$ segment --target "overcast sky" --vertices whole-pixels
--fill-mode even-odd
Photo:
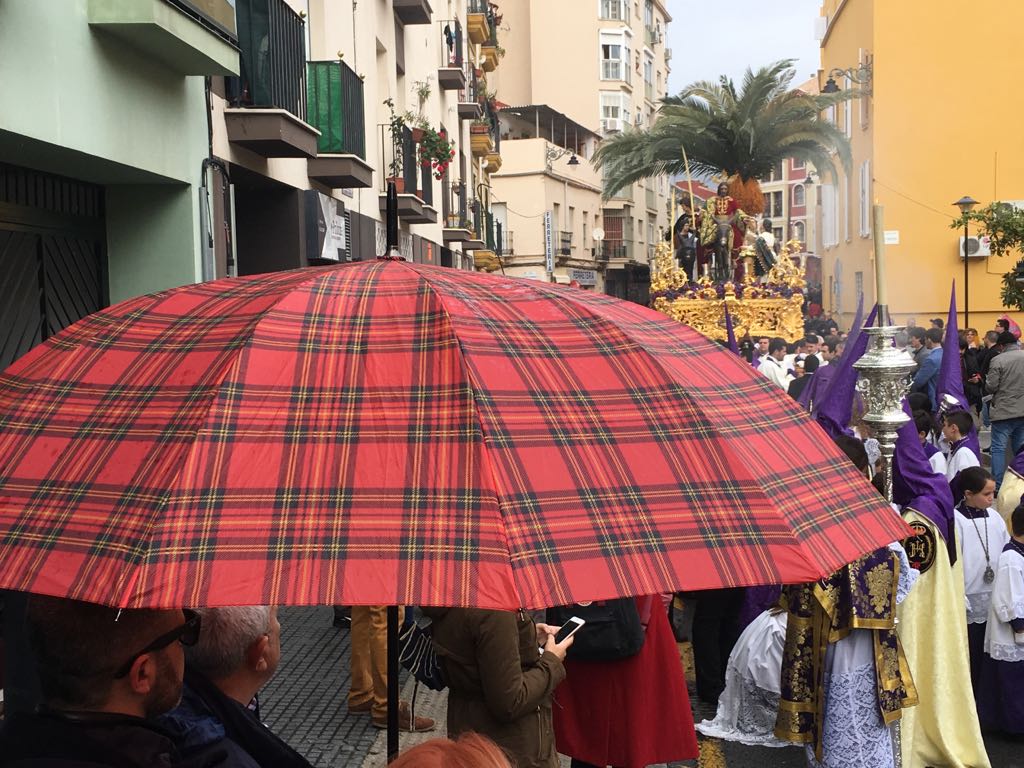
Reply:
[[[673,49],[672,70],[669,80],[669,94],[675,94],[686,85],[696,80],[715,79],[724,74],[733,78],[737,86],[741,84],[743,74],[748,67],[756,68],[784,58],[797,59],[797,77],[794,84],[802,83],[818,70],[819,62],[819,47],[814,35],[815,18],[819,16],[821,0],[728,0],[718,3],[707,0],[667,0],[667,8],[674,19],[668,28],[667,45]]]

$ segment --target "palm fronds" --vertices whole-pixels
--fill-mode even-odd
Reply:
[[[849,170],[851,159],[849,139],[821,114],[830,108],[862,94],[852,88],[833,94],[808,94],[791,88],[795,73],[792,60],[783,60],[754,71],[748,68],[738,91],[730,79],[694,82],[675,96],[664,99],[655,123],[647,130],[629,130],[606,139],[595,154],[593,163],[604,172],[607,197],[638,180],[655,176],[681,174],[684,170],[682,147],[686,148],[692,172],[698,175],[723,175],[748,180],[764,179],[781,160],[791,158],[811,163],[825,175],[835,175],[834,156]]]

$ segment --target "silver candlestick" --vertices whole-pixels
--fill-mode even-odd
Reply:
[[[860,375],[857,386],[865,401],[865,411],[862,420],[872,428],[882,452],[886,499],[893,503],[893,461],[898,429],[910,420],[901,404],[909,388],[909,375],[915,364],[913,358],[904,350],[896,349],[893,337],[904,328],[897,326],[879,326],[862,329],[869,337],[867,352],[853,365]],[[896,721],[892,727],[894,761],[897,768],[902,768],[901,731],[900,722]],[[887,307],[881,306],[878,314],[879,318],[887,317]]]
[[[895,335],[904,328],[897,326],[880,326],[864,328],[869,337],[867,352],[853,365],[860,375],[857,388],[864,398],[866,410],[862,418],[865,423],[871,427],[880,446],[883,459],[886,498],[892,503],[893,499],[891,470],[898,430],[911,419],[903,410],[902,404],[909,387],[909,375],[915,364],[913,359],[906,351],[897,349],[893,344]]]

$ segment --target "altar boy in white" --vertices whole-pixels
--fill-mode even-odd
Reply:
[[[984,642],[995,575],[1003,548],[1010,539],[1004,520],[993,507],[995,492],[995,480],[985,468],[974,466],[961,471],[958,476],[958,484],[964,496],[955,509],[956,535],[961,544],[966,603],[966,613],[971,679],[976,698],[980,692],[980,677],[984,655]]]
[[[995,578],[985,640],[986,657],[982,672],[982,688],[978,697],[978,709],[981,722],[984,727],[1019,735],[1024,734],[1024,503],[1013,510],[1011,516],[1012,538],[1003,548]]]

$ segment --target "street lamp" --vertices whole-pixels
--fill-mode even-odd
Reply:
[[[855,68],[834,68],[830,71],[825,85],[822,89],[822,93],[830,94],[837,93],[841,90],[837,83],[835,78],[845,78],[854,84],[866,86],[864,90],[869,91],[873,73],[872,57],[868,53],[864,61]]]
[[[969,278],[968,265],[969,252],[968,248],[969,242],[969,221],[965,218],[964,225],[964,246],[963,250],[964,264],[964,328],[969,328],[969,299],[968,282]],[[970,213],[978,202],[969,196],[964,196],[954,203],[965,217]]]

